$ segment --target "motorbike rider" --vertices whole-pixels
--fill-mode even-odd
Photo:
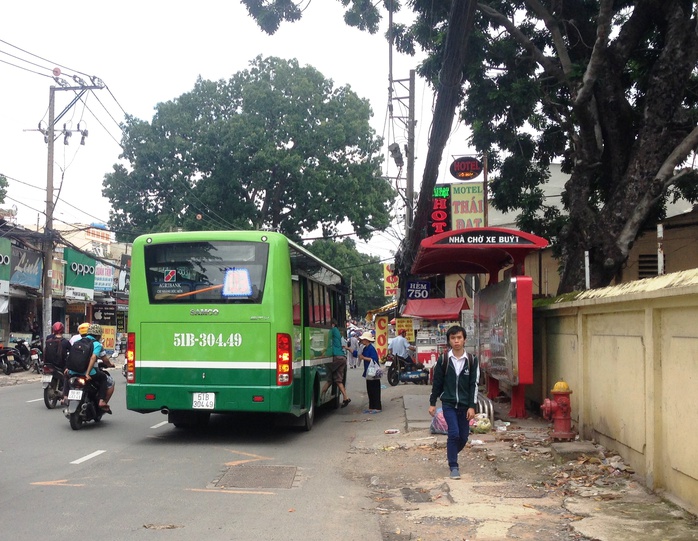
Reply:
[[[55,322],[52,327],[52,334],[47,337],[44,348],[44,361],[61,369],[65,369],[67,359],[71,346],[70,342],[64,335],[65,328],[62,322]]]
[[[106,413],[111,414],[111,410],[107,402],[107,394],[109,386],[107,373],[99,369],[99,365],[97,363],[97,359],[102,355],[103,349],[100,341],[103,331],[101,325],[92,323],[88,327],[85,336],[93,342],[93,347],[87,368],[84,374],[87,380],[93,379],[96,383],[98,387],[99,397],[99,407]],[[66,370],[70,376],[79,375],[84,375],[70,370]]]
[[[78,334],[74,335],[70,340],[71,345],[82,338],[82,337],[86,335],[90,324],[86,322],[81,324],[80,324],[77,329],[78,330]]]
[[[417,368],[423,368],[419,364],[414,362],[410,354],[411,351],[416,351],[416,347],[411,345],[406,338],[406,329],[401,329],[396,337],[391,342],[388,349],[394,355],[399,358],[404,362],[406,367],[411,367],[415,364]]]

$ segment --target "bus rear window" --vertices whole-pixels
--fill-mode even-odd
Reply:
[[[144,252],[149,298],[151,303],[198,303],[260,303],[262,299],[268,261],[268,245],[264,243],[225,241],[213,241],[209,242],[187,242],[151,245],[146,246]]]

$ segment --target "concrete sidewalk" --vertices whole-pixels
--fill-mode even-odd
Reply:
[[[468,446],[461,454],[463,480],[448,480],[445,457],[446,436],[430,434],[431,418],[428,413],[430,386],[407,384],[382,387],[383,412],[366,416],[360,384],[364,381],[350,371],[349,390],[353,406],[341,411],[356,428],[350,453],[376,455],[376,472],[372,475],[366,472],[366,481],[376,503],[374,511],[381,515],[385,540],[453,538],[476,540],[527,538],[545,541],[590,539],[608,541],[698,540],[698,523],[693,515],[650,492],[616,454],[588,441],[552,442],[549,436],[551,424],[533,412],[525,419],[508,419],[509,403],[495,404],[495,419],[509,423],[505,430],[471,435]]]

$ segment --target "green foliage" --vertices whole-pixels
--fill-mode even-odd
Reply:
[[[344,86],[337,88],[312,67],[300,67],[295,60],[256,57],[247,70],[235,74],[229,81],[197,80],[193,90],[169,102],[158,104],[151,123],[130,117],[124,129],[123,156],[130,164],[129,170],[119,164],[105,177],[103,193],[111,201],[110,227],[120,231],[162,231],[178,228],[189,230],[212,229],[274,229],[298,240],[303,233],[320,228],[328,236],[337,232],[337,224],[348,220],[361,238],[369,238],[372,228],[383,231],[389,224],[389,205],[395,194],[389,183],[381,177],[379,152],[381,143],[368,123],[372,114],[369,103]]]
[[[308,250],[331,265],[342,273],[345,279],[345,283],[352,288],[352,298],[356,303],[359,316],[365,315],[367,311],[386,304],[386,299],[383,295],[383,272],[381,262],[377,257],[364,254],[357,251],[355,242],[351,238],[346,238],[340,242],[329,240],[317,240],[307,246]]]
[[[7,194],[8,183],[7,179],[4,175],[0,175],[0,204],[3,204],[5,202],[5,198]]]

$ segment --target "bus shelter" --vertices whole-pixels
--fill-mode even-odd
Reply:
[[[528,254],[548,246],[547,240],[532,234],[512,229],[491,227],[487,228],[472,228],[449,231],[423,239],[411,269],[412,275],[459,274],[485,274],[488,278],[487,286],[475,295],[473,312],[475,336],[475,350],[487,382],[487,396],[494,399],[500,392],[500,382],[511,385],[511,417],[522,417],[526,416],[524,386],[533,383],[532,279],[525,275],[525,259]],[[499,273],[506,269],[511,269],[511,278],[500,283]]]

